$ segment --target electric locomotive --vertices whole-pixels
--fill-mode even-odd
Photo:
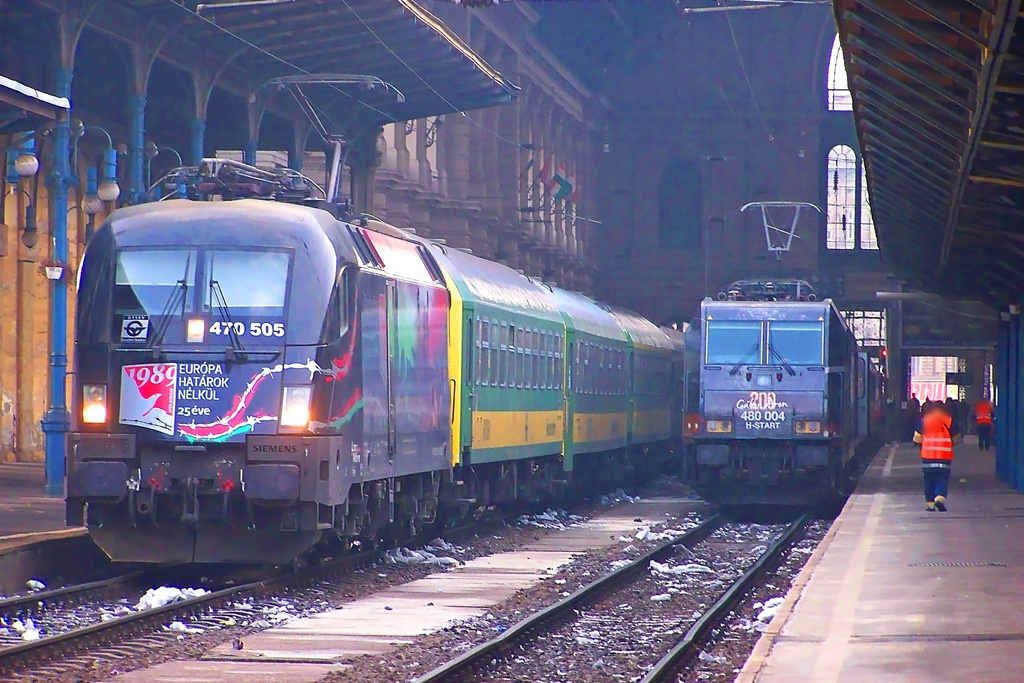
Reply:
[[[79,272],[71,429],[66,478],[68,525],[84,525],[97,544],[116,561],[286,563],[318,543],[408,534],[425,524],[495,503],[556,497],[583,482],[620,483],[638,462],[671,449],[671,382],[658,378],[675,356],[668,336],[643,318],[530,279],[502,265],[432,242],[365,216],[348,215],[343,205],[313,198],[313,183],[286,168],[267,171],[235,162],[211,159],[183,171],[175,182],[189,197],[118,209],[89,240]]]
[[[724,504],[809,504],[843,492],[858,445],[870,434],[879,415],[867,407],[878,400],[878,371],[858,349],[856,340],[832,300],[817,301],[809,284],[798,280],[780,281],[743,281],[732,284],[718,301],[705,299],[689,331],[696,358],[687,368],[689,405],[697,408],[687,416],[687,432],[691,442],[687,466],[696,489],[709,501]]]

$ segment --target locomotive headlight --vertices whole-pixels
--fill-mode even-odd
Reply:
[[[204,341],[205,333],[205,320],[201,318],[196,318],[187,320],[186,333],[186,338],[188,343],[201,343]]]
[[[728,433],[732,432],[732,420],[706,420],[706,431],[709,433]]]
[[[279,422],[281,426],[292,427],[306,427],[309,421],[309,405],[311,394],[311,386],[286,386],[283,391],[282,408]]]
[[[798,434],[817,434],[821,433],[821,425],[820,421],[810,421],[798,420],[794,422],[794,431]]]
[[[82,418],[83,422],[89,424],[101,424],[106,423],[107,419],[106,394],[106,385],[83,385]]]

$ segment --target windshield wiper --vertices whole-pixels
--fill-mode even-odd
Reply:
[[[151,349],[160,346],[170,324],[171,314],[180,302],[181,309],[180,316],[183,320],[185,315],[188,287],[187,281],[190,268],[191,251],[187,255],[183,277],[175,282],[174,286],[161,312],[161,324],[146,347]]]
[[[738,374],[740,368],[753,354],[759,350],[760,346],[760,341],[754,343],[751,347],[732,368],[729,373],[731,377]]]
[[[770,342],[768,346],[770,355],[774,356],[779,361],[790,376],[795,376],[796,372],[791,365],[775,348]]]
[[[214,302],[223,321],[227,323],[229,337],[231,344],[231,352],[240,352],[245,350],[236,331],[227,301],[222,289],[218,281],[211,278],[209,282],[210,291],[213,296]],[[231,353],[229,358],[235,354]]]

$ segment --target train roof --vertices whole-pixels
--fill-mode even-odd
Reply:
[[[572,292],[556,287],[549,287],[556,305],[561,312],[567,328],[580,332],[591,334],[603,338],[626,343],[627,338],[623,329],[616,318],[607,310],[585,295],[576,292]]]
[[[197,231],[207,241],[214,244],[221,242],[246,246],[294,246],[298,243],[308,244],[313,234],[338,230],[338,221],[328,212],[318,208],[258,199],[242,199],[225,202],[192,201],[184,198],[159,202],[152,202],[119,209],[110,215],[103,225],[110,227],[117,246],[144,246],[153,243],[153,231],[159,230],[162,242],[169,242],[178,228],[194,240]],[[238,230],[240,224],[244,224],[245,230]]]
[[[668,339],[673,349],[678,352],[683,352],[685,349],[685,344],[686,336],[684,331],[662,326],[660,329],[662,332]]]
[[[671,342],[661,329],[652,322],[629,310],[616,307],[610,307],[610,311],[619,323],[634,347],[645,347],[655,349],[671,350],[673,347]]]
[[[730,320],[762,320],[766,319],[793,320],[819,320],[833,313],[838,316],[838,312],[830,299],[812,302],[804,301],[718,301],[706,299],[701,304],[701,317],[707,319]]]
[[[544,287],[505,265],[490,261],[456,249],[449,248],[424,239],[432,254],[457,288],[464,301],[468,303],[481,303],[512,312],[531,316],[558,323],[564,323],[551,292]]]

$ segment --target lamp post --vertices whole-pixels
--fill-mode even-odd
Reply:
[[[36,175],[39,169],[38,159],[35,155],[35,141],[33,137],[25,137],[17,148],[7,149],[7,163],[5,179],[16,191],[23,192],[28,200],[25,209],[25,222],[21,239],[26,248],[32,249],[38,242],[35,207],[32,195],[20,187],[20,181]]]
[[[172,147],[164,146],[158,146],[154,141],[150,140],[144,145],[144,155],[146,160],[145,173],[146,177],[147,197],[157,187],[152,183],[151,174],[151,169],[152,161],[162,152],[166,151],[174,154],[177,160],[177,168],[184,166],[180,153]],[[159,199],[158,192],[153,195],[153,199]],[[179,190],[176,189],[175,195],[179,194]]]

